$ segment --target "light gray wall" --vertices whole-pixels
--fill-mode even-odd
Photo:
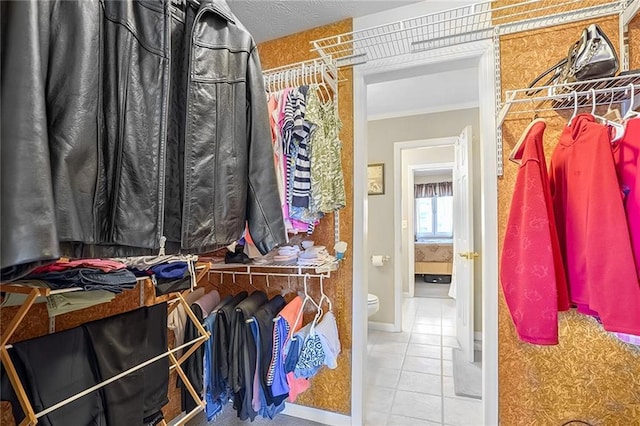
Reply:
[[[393,247],[394,235],[393,218],[394,180],[393,149],[394,143],[445,137],[457,136],[467,124],[472,126],[474,205],[474,239],[475,251],[480,252],[481,243],[480,202],[480,161],[479,112],[477,108],[472,108],[439,113],[412,116],[383,120],[369,121],[368,126],[369,149],[367,163],[385,163],[385,195],[369,196],[368,207],[368,231],[369,255],[388,255],[392,257],[390,262],[381,267],[369,266],[369,292],[377,295],[380,300],[380,311],[369,319],[373,321],[388,323],[393,323],[394,315],[394,292],[393,273],[394,263],[403,259],[393,259]],[[474,327],[476,331],[480,331],[482,326],[482,299],[481,262],[475,262]]]

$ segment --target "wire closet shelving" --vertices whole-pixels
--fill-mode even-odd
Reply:
[[[417,61],[429,56],[433,57],[446,48],[457,47],[462,48],[470,43],[492,39],[494,52],[495,86],[497,175],[502,177],[503,169],[501,124],[508,109],[514,102],[508,102],[507,110],[501,97],[500,56],[500,36],[609,16],[618,16],[619,28],[618,44],[621,52],[621,71],[629,70],[628,41],[625,36],[627,26],[640,9],[640,0],[506,0],[502,1],[485,1],[359,30],[311,41],[312,47],[321,57],[329,57],[336,61],[338,68],[360,65],[373,68]]]
[[[320,58],[294,63],[279,67],[265,70],[263,72],[264,85],[267,90],[273,92],[280,90],[287,87],[301,86],[307,84],[313,84],[324,85],[331,90],[336,98],[338,93],[338,76],[337,63],[330,57],[322,57]]]
[[[594,106],[613,105],[629,102],[630,98],[640,99],[640,72],[627,75],[551,86],[544,86],[535,88],[540,91],[532,96],[528,95],[529,89],[506,90],[505,95],[505,101],[497,119],[497,124],[501,125],[508,114],[526,114],[554,110],[590,108]],[[625,105],[625,109],[633,107],[633,105]]]
[[[499,2],[486,1],[364,29],[336,35],[312,41],[313,49],[322,57],[332,57],[337,63],[338,67],[350,66],[457,45],[514,33],[593,18],[619,14],[625,26],[640,8],[640,0],[611,0],[607,1],[589,0],[520,0],[504,5],[495,5]]]

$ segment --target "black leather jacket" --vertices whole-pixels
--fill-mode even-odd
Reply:
[[[1,1],[2,36],[1,223],[1,268],[32,264],[60,257],[59,242],[77,243],[103,249],[102,255],[137,254],[137,249],[157,249],[164,234],[176,249],[193,252],[206,251],[241,237],[246,220],[259,249],[264,252],[286,240],[272,160],[270,135],[261,70],[254,41],[221,0],[208,1],[177,14],[167,0],[66,1]]]

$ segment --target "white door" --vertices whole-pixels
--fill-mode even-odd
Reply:
[[[479,255],[473,251],[473,194],[470,179],[472,175],[471,156],[472,152],[471,135],[471,126],[466,126],[455,143],[455,162],[453,172],[453,202],[454,220],[453,271],[455,283],[456,310],[457,314],[456,322],[457,338],[467,360],[470,362],[474,362],[474,339],[473,314],[474,290],[473,286],[474,270],[474,259]]]

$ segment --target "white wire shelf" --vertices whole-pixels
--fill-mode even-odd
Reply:
[[[326,261],[303,265],[299,265],[294,261],[289,262],[273,262],[262,264],[255,263],[253,264],[211,264],[209,275],[215,274],[259,276],[282,277],[320,277],[329,278],[332,271],[338,270],[338,261]]]
[[[629,101],[633,90],[634,99],[640,99],[640,72],[627,75],[552,86],[545,86],[536,88],[539,92],[531,96],[527,95],[530,89],[507,90],[502,108],[497,118],[497,125],[500,126],[508,114],[519,114],[578,108],[593,108],[595,98],[595,106],[625,103]],[[632,106],[626,104],[627,108]]]
[[[352,66],[404,55],[408,55],[490,38],[497,34],[503,35],[616,14],[620,14],[629,19],[637,12],[639,0],[613,0],[601,2],[594,5],[592,1],[580,0],[520,0],[510,5],[495,7],[493,1],[486,1],[365,29],[341,34],[312,41],[313,48],[322,57],[331,57],[336,61],[338,67]]]

